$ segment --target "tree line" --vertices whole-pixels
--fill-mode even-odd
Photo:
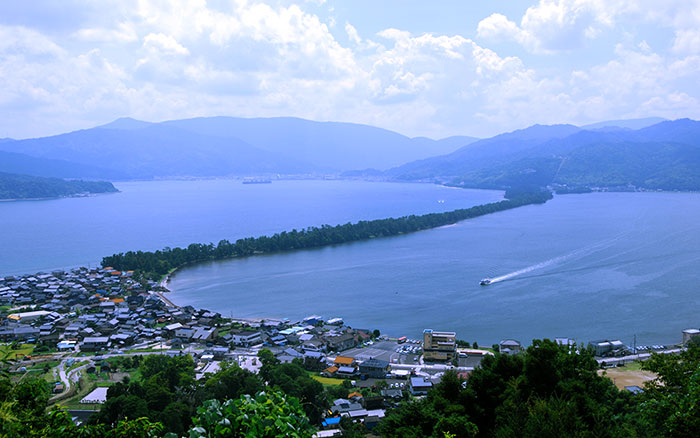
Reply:
[[[184,248],[166,248],[155,251],[130,251],[109,256],[103,258],[102,263],[103,268],[108,266],[123,271],[132,270],[145,279],[157,279],[183,265],[198,262],[248,256],[257,254],[314,248],[376,238],[394,236],[429,229],[451,224],[464,220],[531,204],[541,204],[552,198],[550,191],[512,192],[507,191],[505,200],[464,209],[459,209],[447,212],[407,216],[349,223],[334,226],[326,225],[298,230],[286,231],[269,236],[251,237],[240,239],[235,242],[222,240],[217,244],[209,244],[193,243]]]
[[[6,173],[0,172],[0,199],[16,199],[49,198],[69,196],[82,193],[108,193],[119,191],[109,182],[101,181],[66,180],[58,178],[49,178],[26,175]]]
[[[387,415],[370,436],[411,438],[512,437],[696,437],[700,426],[700,343],[694,341],[678,355],[653,354],[641,367],[659,377],[644,384],[644,392],[637,394],[618,390],[610,379],[599,373],[592,351],[578,346],[564,346],[547,339],[537,340],[521,354],[513,356],[497,353],[484,359],[466,380],[452,370],[447,371],[434,389],[421,399],[406,397],[396,408],[387,410]],[[100,438],[150,437],[155,438],[274,437],[279,436],[310,437],[334,399],[348,397],[350,392],[359,391],[367,398],[378,395],[379,388],[352,388],[349,382],[325,387],[309,376],[311,365],[299,360],[281,364],[268,349],[258,354],[262,367],[257,375],[223,361],[220,371],[195,380],[195,364],[190,356],[172,357],[161,355],[110,360],[112,369],[137,370],[134,380],[126,380],[108,388],[106,404],[83,425],[75,425],[66,411],[56,406],[46,409],[49,396],[49,385],[44,379],[28,377],[15,381],[0,375],[0,437]],[[344,437],[365,437],[368,431],[346,418],[340,422]]]
[[[600,373],[592,351],[576,346],[563,346],[546,339],[536,340],[523,354],[487,356],[465,381],[453,371],[446,372],[438,385],[423,399],[405,402],[386,416],[375,432],[384,437],[416,438],[420,437],[451,438],[474,437],[597,437],[675,437],[696,437],[700,428],[700,343],[692,343],[677,356],[656,354],[642,364],[642,369],[656,373],[658,378],[643,384],[643,392],[636,394],[617,388],[610,379]]]

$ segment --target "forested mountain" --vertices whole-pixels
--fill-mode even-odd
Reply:
[[[49,137],[20,140],[10,140],[0,143],[0,151],[25,155],[4,155],[0,170],[23,172],[44,176],[79,177],[91,178],[101,174],[103,178],[118,179],[189,176],[200,177],[280,173],[289,174],[340,172],[360,168],[386,169],[409,161],[450,152],[475,140],[471,137],[451,137],[441,140],[433,140],[422,137],[412,139],[394,132],[365,125],[329,122],[317,122],[294,118],[269,118],[247,119],[227,117],[210,117],[152,123],[125,118],[94,128]],[[30,162],[34,158],[49,160],[61,160],[61,162]]]
[[[126,174],[116,170],[109,169],[56,159],[38,158],[24,154],[11,152],[5,152],[0,149],[0,172],[14,173],[45,177],[66,178],[109,179],[122,179],[126,178]]]
[[[568,125],[536,126],[476,142],[451,154],[406,164],[385,173],[398,180],[431,180],[469,187],[500,188],[555,185],[564,190],[584,190],[592,188],[624,189],[628,187],[669,190],[700,190],[700,122],[687,119],[666,121],[637,130],[623,128],[587,130]]]
[[[208,117],[163,122],[162,125],[172,126],[201,134],[240,139],[254,146],[276,153],[296,157],[324,169],[345,170],[368,168],[386,169],[414,160],[451,152],[476,140],[471,137],[452,137],[438,141],[420,137],[413,139],[385,129],[360,124],[333,122],[319,122],[290,117],[264,118]]]
[[[46,178],[15,174],[5,173],[0,173],[0,199],[22,199],[45,198],[63,197],[86,193],[105,193],[118,191],[111,183],[102,181],[71,181],[55,178]]]
[[[599,122],[581,126],[582,129],[591,130],[598,129],[619,128],[635,130],[640,129],[666,121],[668,120],[660,117],[659,117],[648,117],[646,118],[630,119],[612,120]]]
[[[303,173],[317,170],[314,166],[291,157],[286,157],[254,147],[238,139],[207,136],[170,126],[155,124],[149,124],[137,129],[121,129],[93,128],[50,137],[23,140],[2,144],[1,149],[49,159],[62,159],[87,166],[104,168],[128,178],[143,178],[181,176],[223,176],[256,173]]]

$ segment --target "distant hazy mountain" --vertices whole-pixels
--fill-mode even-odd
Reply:
[[[21,171],[29,174],[49,176],[94,177],[96,173],[110,179],[186,176],[222,176],[273,173],[293,174],[319,172],[333,172],[364,168],[384,169],[417,159],[447,153],[472,142],[475,138],[459,136],[438,140],[423,138],[412,139],[388,130],[358,124],[327,122],[317,122],[294,118],[249,119],[225,117],[211,117],[151,123],[128,118],[122,118],[98,127],[49,137],[1,142],[0,150],[24,155],[22,165],[18,156],[0,166],[0,170]],[[61,163],[36,162],[28,163],[30,157],[48,160],[61,160]]]
[[[414,160],[451,152],[475,140],[470,137],[452,137],[441,140],[433,140],[421,137],[412,139],[392,131],[367,125],[335,122],[319,122],[289,117],[261,118],[208,117],[162,122],[161,125],[172,126],[201,134],[240,139],[249,144],[274,153],[295,157],[323,169],[334,170],[346,170],[368,168],[386,169]]]
[[[38,158],[23,154],[11,152],[0,151],[0,172],[15,173],[37,176],[63,178],[106,179],[110,180],[117,179],[125,179],[126,175],[116,170],[97,167],[61,160]]]
[[[47,178],[0,172],[0,199],[25,199],[48,198],[71,196],[79,194],[90,194],[116,192],[118,191],[111,183],[102,181],[68,181],[56,178]]]
[[[700,190],[700,122],[687,119],[663,122],[637,130],[624,129],[610,130],[585,130],[570,125],[536,126],[476,142],[450,154],[410,163],[390,170],[386,174],[401,180],[431,180],[473,187],[504,188],[523,186],[559,185],[576,188],[605,187],[621,188],[630,185],[643,188],[673,190]]]
[[[131,130],[144,128],[153,125],[153,123],[144,121],[137,120],[129,117],[124,117],[115,120],[111,122],[104,125],[98,126],[98,128],[112,129]]]
[[[388,175],[402,179],[421,179],[448,176],[459,176],[468,172],[484,168],[488,168],[528,156],[531,149],[550,140],[563,138],[582,130],[574,125],[555,125],[551,126],[535,125],[528,128],[498,135],[494,137],[474,142],[450,154],[413,162],[388,171]]]
[[[666,121],[668,120],[660,117],[659,117],[647,117],[649,118],[627,119],[605,121],[581,126],[581,128],[589,130],[611,128],[617,128],[637,130]]]
[[[183,176],[221,176],[271,172],[298,173],[314,171],[316,167],[295,158],[286,157],[254,147],[238,139],[203,135],[171,126],[146,123],[145,127],[130,129],[100,127],[49,137],[3,143],[0,149],[48,159],[60,159],[87,166],[104,168],[129,178],[141,178]],[[120,121],[117,126],[126,124]]]

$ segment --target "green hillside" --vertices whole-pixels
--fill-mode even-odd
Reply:
[[[103,181],[72,181],[55,178],[47,178],[24,175],[5,173],[0,173],[0,199],[23,199],[52,198],[72,196],[80,194],[88,194],[118,192],[112,183]]]

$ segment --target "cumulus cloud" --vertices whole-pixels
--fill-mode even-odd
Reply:
[[[515,22],[498,12],[484,18],[475,30],[478,39],[459,34],[415,33],[396,27],[365,35],[350,22],[333,29],[329,18],[308,11],[331,8],[318,3],[283,1],[270,4],[254,0],[233,0],[212,4],[202,0],[106,0],[110,14],[99,11],[64,32],[27,26],[0,26],[0,106],[6,115],[2,135],[31,136],[54,133],[101,123],[123,115],[150,120],[216,115],[253,116],[296,116],[319,120],[338,120],[374,124],[411,135],[446,136],[456,134],[488,135],[537,123],[588,122],[603,119],[649,115],[699,117],[700,58],[695,7],[680,10],[681,0],[670,0],[652,9],[652,0],[539,0]],[[665,53],[658,39],[629,35],[616,49],[574,69],[559,61],[558,53],[572,51],[611,29],[624,28],[631,16],[668,28]],[[548,60],[531,66],[520,49],[506,56],[486,44],[498,39],[517,43]],[[80,8],[84,4],[67,2],[66,7]],[[687,0],[695,6],[700,0]]]
[[[564,50],[572,50],[581,47],[587,39],[593,39],[603,31],[614,26],[616,16],[630,8],[629,3],[621,0],[540,0],[538,4],[527,9],[521,20],[519,25],[501,14],[495,13],[480,22],[477,30],[479,37],[487,39],[501,39],[514,40],[532,52],[541,53],[548,53]]]
[[[149,49],[165,53],[184,55],[189,55],[189,50],[180,44],[171,36],[160,33],[149,33],[144,39],[143,46]]]

